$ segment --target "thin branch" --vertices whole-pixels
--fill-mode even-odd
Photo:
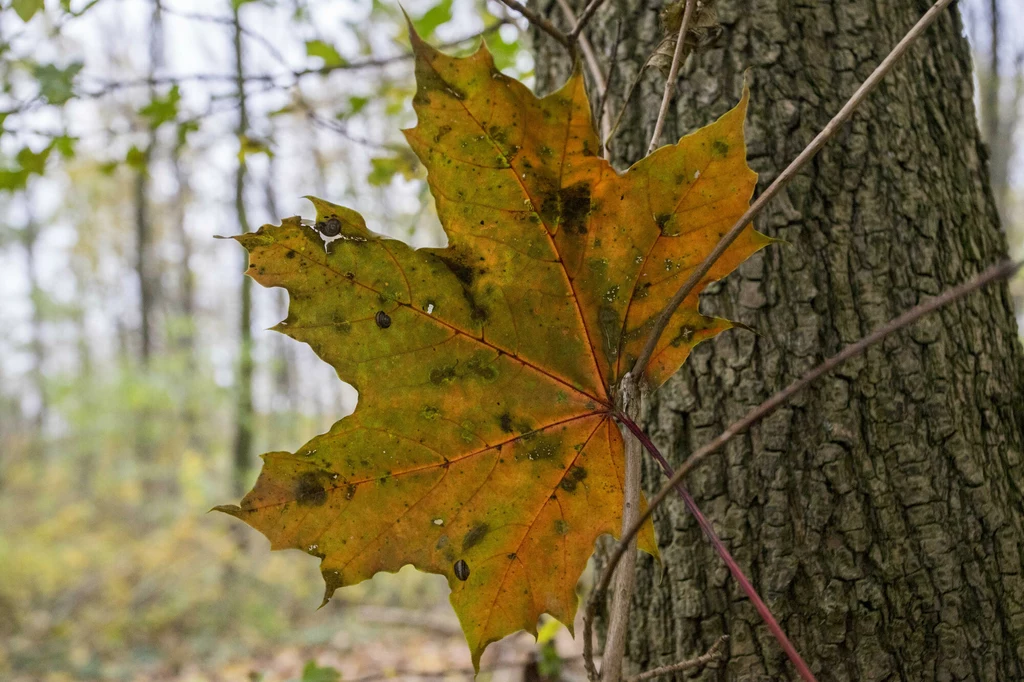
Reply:
[[[911,309],[819,365],[790,385],[747,413],[743,418],[729,426],[723,433],[691,455],[652,499],[637,524],[622,536],[609,556],[608,563],[588,602],[585,630],[589,630],[589,623],[597,603],[606,591],[615,567],[627,552],[629,542],[634,538],[653,513],[691,470],[706,457],[720,449],[733,438],[771,414],[794,395],[845,361],[860,354],[889,335],[907,327],[929,313],[958,300],[992,282],[1010,277],[1023,266],[1024,262],[1005,261],[989,268],[965,283],[958,286]]]
[[[524,5],[517,0],[500,0],[503,4],[519,13],[529,21],[540,29],[547,33],[564,47],[572,53],[574,45],[562,31],[544,17]]]
[[[597,109],[600,113],[598,127],[602,135],[602,155],[606,160],[610,160],[610,152],[603,142],[611,135],[610,118],[611,110],[609,98],[609,92],[617,72],[615,68],[619,65],[618,51],[622,36],[622,21],[620,17],[616,23],[616,33],[611,55],[609,71],[605,87],[600,94]]]
[[[645,370],[660,338],[676,310],[708,273],[713,265],[745,228],[817,153],[848,119],[915,41],[940,15],[943,10],[951,4],[953,0],[938,0],[934,5],[905,36],[853,95],[840,111],[786,169],[779,176],[724,236],[700,265],[694,270],[658,316],[632,371],[638,375]]]
[[[629,678],[626,682],[642,682],[659,676],[706,666],[710,663],[723,659],[726,655],[724,647],[729,639],[728,635],[723,635],[710,647],[706,653],[696,658],[665,666],[659,667]]]
[[[663,129],[671,101],[675,91],[678,72],[681,65],[687,33],[692,16],[698,0],[687,0],[679,30],[669,73],[667,79],[661,105],[650,144],[647,152],[648,156],[657,148]],[[641,372],[646,366],[641,366]]]
[[[606,152],[610,149],[610,145],[620,127],[619,126],[631,100],[635,90],[656,53],[652,53],[643,64],[631,84],[623,100],[621,108],[613,123],[609,132],[602,141],[602,149]]]
[[[606,80],[591,44],[586,36],[579,36],[579,47],[589,71],[599,92],[607,92],[608,81]],[[575,15],[567,0],[557,0],[563,14],[569,22],[576,23]],[[607,134],[608,122],[603,109],[598,109],[598,114],[602,138]]]
[[[603,655],[600,677],[603,682],[620,682],[622,678],[622,664],[625,653],[627,636],[630,630],[630,610],[635,584],[636,562],[628,559],[616,574],[616,581],[613,590],[611,611],[608,617],[608,630]],[[623,433],[625,444],[625,465],[623,487],[623,501],[621,519],[623,535],[636,523],[640,516],[640,511],[643,445],[642,440]],[[632,375],[626,374],[619,383],[618,410],[630,420],[639,418],[642,402],[639,383]],[[637,542],[635,536],[628,544],[627,551],[632,558],[636,555]],[[594,668],[593,661],[588,658],[585,662],[588,672]]]
[[[673,486],[687,508],[697,521],[699,526],[729,570],[789,659],[804,682],[816,682],[816,678],[754,587],[716,532],[710,522],[699,508],[692,496],[680,482]],[[667,477],[672,480],[674,473],[669,463],[647,435],[629,416],[619,414],[618,418],[636,437],[658,463]]]
[[[570,41],[575,41],[581,37],[583,29],[605,0],[591,0],[585,8],[578,20],[574,20],[574,27],[567,36]]]
[[[164,14],[187,20],[217,24],[233,28],[234,23],[232,17],[212,14],[199,13],[179,10],[171,8],[164,8]],[[280,64],[286,65],[286,61],[283,55],[271,41],[256,31],[243,27],[242,32],[244,36],[252,39],[257,42]]]
[[[247,74],[243,79],[246,83],[261,82],[293,81],[308,75],[327,75],[335,71],[353,71],[371,68],[380,68],[414,58],[412,51],[388,57],[380,57],[319,67],[312,67],[277,73]],[[78,93],[78,98],[98,98],[119,90],[151,85],[182,84],[190,82],[223,82],[235,84],[238,76],[231,74],[186,74],[158,76],[152,79],[138,79],[119,81],[97,79],[98,89],[90,92]],[[466,42],[488,36],[510,22],[503,19],[495,24],[475,33],[439,45],[438,49],[456,47]],[[18,107],[5,113],[17,113],[22,105]]]

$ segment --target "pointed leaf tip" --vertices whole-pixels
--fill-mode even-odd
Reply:
[[[208,510],[208,513],[216,511],[230,515],[239,519],[243,511],[240,506],[228,504],[230,505],[217,505]]]

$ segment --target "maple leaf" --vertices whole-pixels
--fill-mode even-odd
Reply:
[[[321,558],[327,601],[336,589],[409,564],[445,576],[476,666],[486,645],[521,628],[536,634],[537,618],[546,612],[570,627],[578,604],[575,586],[600,534],[619,534],[622,504],[623,442],[612,415],[615,382],[630,369],[653,319],[671,295],[749,204],[757,176],[746,165],[743,125],[748,96],[715,123],[649,155],[621,175],[600,157],[583,79],[577,71],[557,93],[541,98],[497,70],[485,46],[468,58],[449,58],[414,36],[417,126],[404,134],[425,167],[449,247],[416,249],[369,231],[358,212],[314,198],[320,233],[293,218],[236,238],[249,252],[248,274],[266,287],[283,286],[290,294],[289,314],[275,329],[307,344],[360,394],[356,411],[293,453],[267,453],[258,482],[240,504],[217,507],[265,533],[274,549],[297,548]],[[770,240],[748,227],[674,316],[647,369],[647,383],[657,386],[679,368],[694,345],[730,327],[729,322],[700,315],[697,294],[708,281],[722,277]],[[638,540],[642,550],[657,552],[650,523]]]

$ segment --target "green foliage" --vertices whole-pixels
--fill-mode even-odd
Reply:
[[[40,64],[34,65],[32,71],[39,84],[39,94],[47,103],[55,105],[62,105],[68,102],[74,95],[74,80],[85,64],[80,61],[76,61],[62,69],[53,64]]]
[[[137,170],[145,168],[147,161],[147,155],[145,151],[134,145],[130,147],[125,156],[125,163],[132,168]]]
[[[537,637],[538,659],[538,670],[543,678],[555,680],[560,679],[563,666],[563,660],[559,655],[555,643],[555,636],[564,626],[553,618],[545,617],[543,624],[538,630]]]
[[[370,184],[376,186],[388,186],[397,175],[409,180],[417,177],[420,171],[418,160],[408,147],[394,147],[389,155],[375,157],[371,159],[372,168],[367,179]]]
[[[294,557],[272,556],[266,548],[241,544],[225,519],[206,511],[227,493],[233,391],[215,384],[210,366],[195,363],[184,353],[164,352],[147,371],[130,362],[99,375],[58,375],[47,380],[46,393],[52,418],[65,425],[62,435],[45,438],[5,421],[0,472],[0,672],[0,680],[105,680],[170,679],[173,672],[203,660],[204,679],[215,679],[216,670],[234,660],[252,659],[251,670],[266,667],[265,653],[290,646],[325,645],[340,631],[361,638],[374,631],[345,614],[352,604],[376,604],[417,608],[444,600],[443,586],[411,571],[377,580],[332,606],[316,612],[320,597],[318,572],[312,561],[298,568],[305,576],[296,580]],[[314,434],[321,427],[309,417],[293,412],[259,415],[257,436],[260,447],[278,447],[282,434],[295,430]],[[331,679],[329,667],[308,668],[301,679]]]
[[[44,9],[44,0],[13,0],[11,7],[19,17],[23,21],[27,23],[31,20],[36,13]]]
[[[422,37],[427,38],[431,37],[438,27],[452,20],[452,0],[442,0],[430,8],[418,18],[412,20],[413,25],[416,30]]]
[[[324,67],[328,68],[340,66],[347,63],[334,46],[322,40],[317,39],[305,42],[307,56],[322,59]]]
[[[179,85],[174,84],[164,96],[156,96],[138,112],[141,117],[147,120],[150,126],[154,129],[177,118],[181,97]]]
[[[311,660],[307,662],[303,669],[299,682],[340,682],[341,678],[341,674],[334,668],[327,666],[322,667],[318,666],[316,662]]]
[[[53,139],[46,147],[37,152],[27,145],[21,148],[16,154],[13,160],[14,163],[0,169],[0,191],[15,191],[24,189],[31,175],[41,175],[45,172],[47,163],[53,149],[57,148],[62,154],[73,153],[73,138],[62,136]]]

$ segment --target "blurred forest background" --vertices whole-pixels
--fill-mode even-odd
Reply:
[[[255,290],[243,275],[243,249],[212,237],[235,234],[287,216],[312,213],[301,195],[311,194],[358,208],[374,230],[423,246],[445,243],[419,165],[398,131],[413,124],[411,59],[400,6],[389,0],[5,0],[0,11],[0,648],[0,678],[7,680],[331,680],[376,679],[410,671],[447,671],[465,678],[470,656],[447,601],[445,580],[406,569],[342,591],[319,612],[323,584],[314,558],[298,553],[270,554],[264,538],[226,517],[206,514],[211,505],[236,501],[255,479],[258,452],[293,449],[353,410],[357,396],[304,346],[265,330],[284,317],[286,300],[281,290]],[[993,186],[1014,256],[1024,257],[1024,156],[1017,124],[1024,97],[1024,10],[1017,0],[960,0],[975,54],[979,125],[990,145]],[[473,50],[483,36],[504,72],[530,83],[533,64],[523,22],[497,3],[481,0],[404,0],[420,34],[452,51]],[[522,661],[536,655],[547,672],[576,652],[565,630],[553,622],[542,629],[542,645],[523,635],[490,649],[483,664],[493,679],[522,679]],[[1024,327],[1024,281],[1014,286]]]

